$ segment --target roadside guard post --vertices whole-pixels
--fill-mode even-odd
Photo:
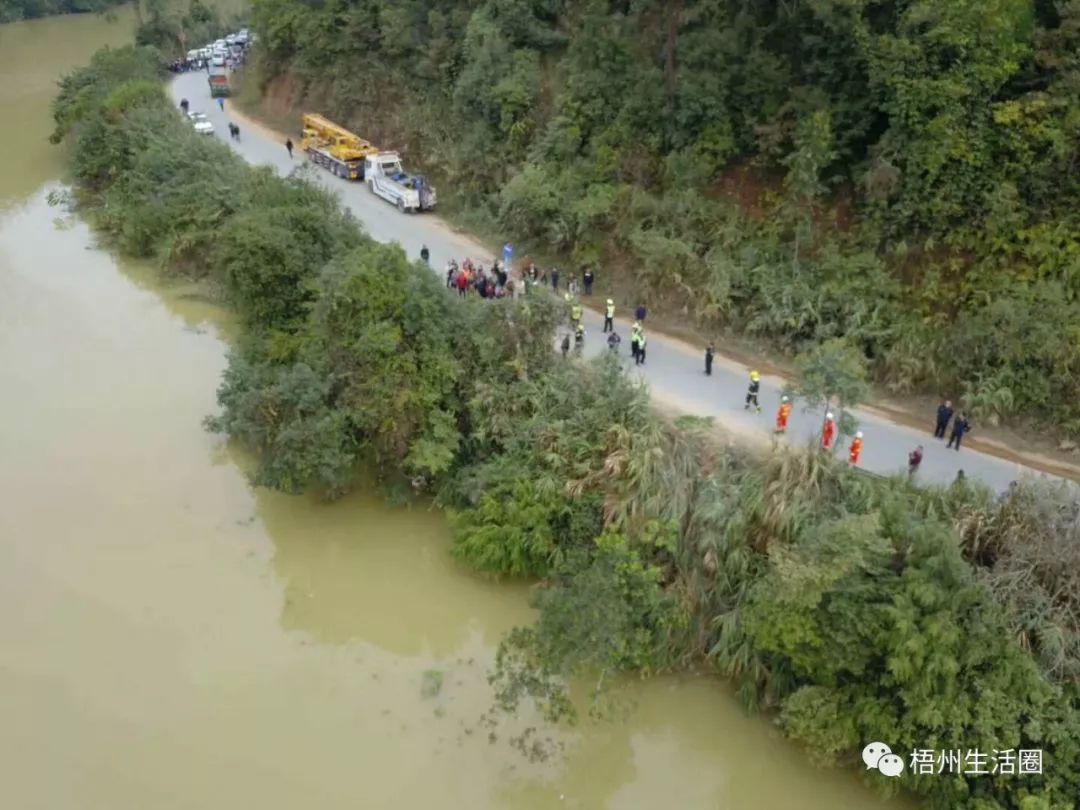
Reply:
[[[508,274],[512,271],[513,247],[511,243],[506,243],[503,247],[503,258],[505,269]]]

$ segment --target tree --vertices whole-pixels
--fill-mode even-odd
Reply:
[[[799,269],[801,243],[812,241],[815,203],[827,189],[821,178],[823,170],[835,157],[830,116],[827,110],[818,110],[799,122],[796,128],[794,151],[783,160],[789,171],[784,181],[789,194],[788,205],[794,208],[795,230],[792,248],[792,259],[795,270]]]
[[[847,409],[855,407],[865,400],[869,392],[867,377],[867,366],[865,357],[845,339],[833,338],[822,343],[797,358],[798,383],[789,390],[803,401],[807,409],[820,409],[823,415],[830,411],[839,411],[838,425],[840,436],[849,435],[855,431],[857,422]]]

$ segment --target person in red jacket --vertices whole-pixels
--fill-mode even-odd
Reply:
[[[857,465],[861,454],[863,443],[863,433],[858,430],[849,448],[849,461],[850,465],[855,466]]]
[[[789,418],[792,408],[789,397],[783,395],[776,419],[776,433],[786,433]]]
[[[826,415],[822,433],[822,449],[828,451],[832,450],[834,440],[836,433],[836,426],[834,416],[832,412],[827,412]]]

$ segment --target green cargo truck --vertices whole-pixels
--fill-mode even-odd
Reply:
[[[210,89],[210,94],[213,98],[230,96],[231,92],[227,75],[223,74],[209,76],[208,81]]]

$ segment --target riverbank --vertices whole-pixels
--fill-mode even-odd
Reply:
[[[821,455],[781,451],[763,463],[712,447],[692,422],[672,427],[654,419],[647,397],[609,357],[583,367],[559,362],[549,349],[559,314],[543,297],[524,302],[459,301],[397,247],[379,245],[357,232],[334,198],[310,184],[244,165],[225,146],[196,137],[149,81],[151,62],[127,52],[94,70],[99,85],[75,117],[74,173],[80,180],[81,209],[120,249],[155,258],[175,272],[197,272],[222,288],[246,329],[218,395],[223,411],[211,424],[258,452],[257,482],[280,489],[336,494],[353,486],[358,463],[374,463],[387,487],[419,475],[437,489],[455,524],[454,554],[478,570],[545,577],[551,585],[537,594],[538,622],[511,632],[501,647],[494,675],[499,707],[511,710],[528,697],[554,717],[571,710],[564,678],[591,673],[606,684],[619,673],[674,669],[705,657],[755,704],[776,709],[788,734],[829,760],[855,764],[866,739],[890,739],[896,747],[988,745],[1047,750],[1047,772],[1021,780],[907,776],[898,784],[947,807],[1019,807],[1034,796],[1056,802],[1077,794],[1068,745],[1079,722],[1066,690],[1068,679],[1039,628],[1021,627],[1023,605],[1009,602],[995,583],[1016,550],[1009,516],[1022,515],[1037,528],[1037,506],[1053,493],[1025,484],[1000,502],[974,487],[914,489],[905,481],[870,483]],[[863,777],[893,793],[899,785],[873,772]],[[1049,586],[1036,576],[1026,593]],[[1029,655],[1013,640],[1022,632]],[[979,555],[993,546],[993,562]]]
[[[999,473],[986,476],[987,482],[1001,491],[1024,468],[1080,482],[1080,467],[1074,450],[1061,450],[1057,439],[1032,426],[1012,429],[980,424],[964,442],[971,450],[1005,461]],[[884,474],[901,470],[908,452],[920,443],[930,446],[927,427],[938,403],[930,398],[902,397],[878,391],[875,399],[859,408],[875,424],[888,423],[906,428],[904,442],[888,440],[882,447],[880,434],[869,435],[866,463],[873,471]],[[236,78],[238,92],[228,113],[248,127],[257,127],[278,144],[290,136],[299,143],[300,96],[295,90],[264,97],[258,91],[258,79],[251,81],[243,71]],[[769,351],[766,345],[728,336],[718,341],[717,364],[730,370],[739,390],[752,367],[767,375],[767,384],[779,399],[779,391],[795,379],[790,361]],[[654,348],[664,338],[678,354],[697,365],[707,338],[681,314],[661,310],[648,313]],[[670,391],[665,394],[660,386],[653,384],[654,395],[663,396],[668,403],[682,403],[677,412],[711,415],[731,433],[753,437],[754,445],[768,445],[770,438],[768,430],[747,431],[748,425],[738,414],[702,406],[702,400]],[[468,232],[471,218],[457,207],[439,214],[449,218],[445,226],[456,235],[454,258],[500,255],[500,243],[490,235]],[[632,310],[637,301],[629,292],[622,295],[603,280],[594,299],[582,299],[594,315],[592,329],[598,329],[603,308],[602,300],[610,294],[616,298],[619,316]],[[930,480],[940,483],[951,481],[962,467],[969,476],[973,473],[972,463],[945,455],[941,475],[930,474]],[[931,470],[937,462],[932,448],[924,469]],[[377,239],[387,223],[380,222]],[[439,220],[426,215],[425,223]],[[519,254],[529,252],[518,245]]]
[[[882,807],[851,773],[816,768],[767,721],[746,715],[725,685],[707,674],[670,676],[624,684],[635,710],[617,723],[587,723],[559,735],[566,752],[551,763],[531,764],[506,745],[514,725],[497,728],[494,744],[475,722],[491,701],[486,675],[501,635],[531,618],[526,584],[490,582],[452,561],[445,516],[422,501],[390,508],[376,492],[357,492],[330,505],[248,486],[251,458],[200,427],[239,331],[235,316],[208,301],[204,284],[102,250],[102,235],[46,201],[59,186],[67,152],[48,143],[55,82],[102,46],[131,42],[130,6],[115,23],[93,15],[71,15],[0,26],[0,98],[19,125],[0,132],[3,153],[17,156],[0,175],[0,357],[6,388],[0,407],[0,475],[6,500],[0,515],[0,635],[5,639],[0,678],[0,754],[7,805],[38,810],[121,810],[254,804],[265,810],[294,810],[300,806],[437,807],[453,810],[535,810],[543,808],[646,810],[669,803],[691,810],[728,806],[757,810],[865,810]],[[424,693],[441,673],[439,694]]]

